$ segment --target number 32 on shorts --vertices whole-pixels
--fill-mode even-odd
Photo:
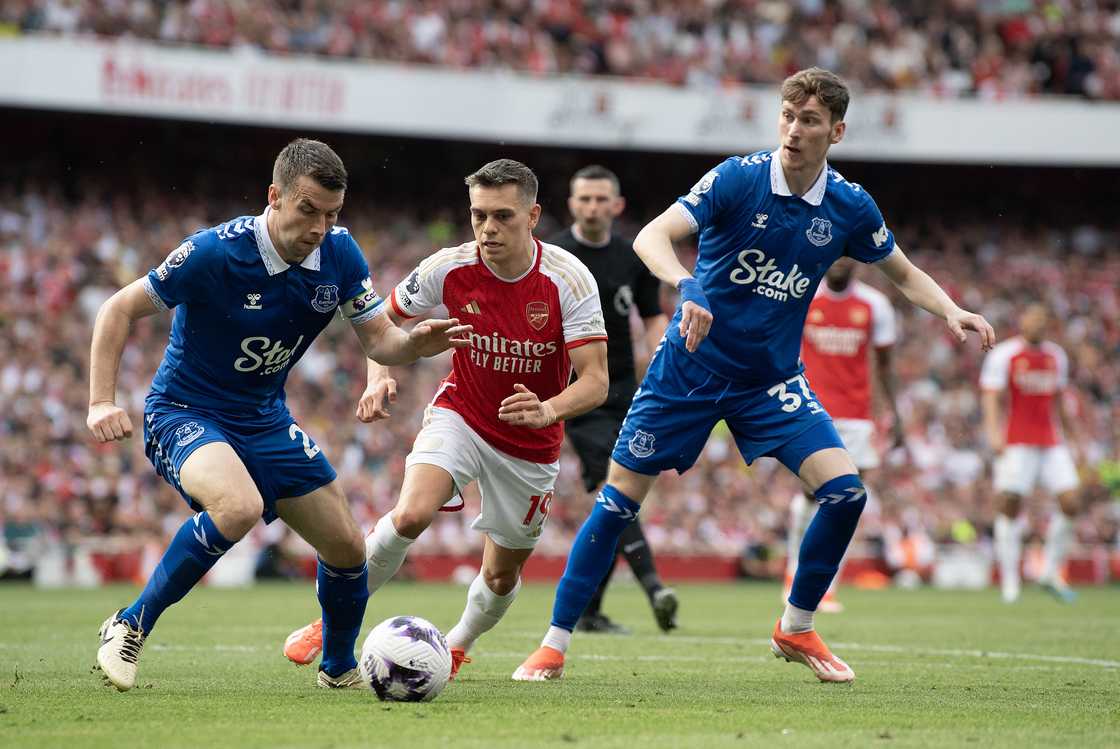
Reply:
[[[782,411],[787,412],[794,412],[804,404],[815,414],[822,411],[822,407],[813,399],[813,395],[803,374],[799,374],[775,385],[767,390],[768,395],[775,397],[782,403]],[[792,385],[797,385],[801,391],[800,395],[786,387]]]

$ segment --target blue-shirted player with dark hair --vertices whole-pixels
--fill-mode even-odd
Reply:
[[[348,179],[342,161],[325,143],[299,138],[283,148],[276,161],[264,213],[245,217],[191,235],[154,270],[119,291],[101,307],[93,330],[88,426],[100,443],[131,437],[131,418],[115,402],[117,371],[132,321],[175,308],[169,343],[146,400],[144,418],[145,450],[158,473],[182,494],[197,513],[180,527],[136,602],[110,616],[101,627],[97,662],[107,680],[122,692],[134,687],[140,650],[162,612],[183,597],[225,553],[263,517],[267,523],[279,517],[318,550],[317,590],[324,621],[324,652],[317,684],[332,688],[362,685],[353,651],[368,599],[364,542],[331,465],[311,437],[294,421],[285,404],[286,375],[338,311],[349,320],[367,355],[382,364],[403,364],[465,344],[471,326],[459,326],[456,320],[432,320],[404,332],[390,321],[359,246],[344,228],[336,226]]]
[[[774,655],[806,665],[823,681],[849,682],[854,672],[830,651],[813,629],[813,614],[829,586],[853,534],[866,499],[865,490],[827,412],[821,407],[803,373],[799,353],[805,319],[816,288],[830,265],[842,255],[877,265],[911,302],[945,319],[951,333],[963,342],[966,329],[978,332],[985,350],[994,342],[993,328],[980,316],[961,309],[928,275],[913,265],[899,248],[871,196],[827,165],[827,149],[843,138],[849,94],[846,86],[834,73],[814,68],[795,73],[781,85],[780,149],[725,160],[637,235],[634,249],[656,276],[680,289],[681,304],[634,399],[613,452],[607,483],[577,537],[555,597],[552,624],[541,645],[514,673],[514,680],[543,680],[561,677],[573,627],[614,557],[617,538],[637,514],[658,473],[671,468],[683,472],[694,464],[716,422],[725,419],[746,462],[768,455],[777,458],[811,490],[820,506],[804,537],[791,594],[771,638]],[[699,248],[694,275],[681,266],[671,243],[698,232]]]

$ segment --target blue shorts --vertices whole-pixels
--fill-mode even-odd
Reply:
[[[667,342],[658,350],[632,402],[612,454],[613,461],[640,474],[655,475],[670,468],[682,473],[694,465],[717,422],[725,420],[747,464],[762,456],[774,456],[796,475],[804,459],[818,450],[844,446],[828,414],[817,400],[803,374],[768,386],[746,385],[716,375],[689,360],[690,353]]]
[[[319,448],[285,411],[283,420],[264,426],[247,426],[232,416],[174,403],[160,397],[148,397],[144,417],[145,453],[159,474],[198,512],[204,509],[185,492],[179,480],[179,471],[188,457],[201,446],[213,442],[224,442],[230,445],[246,467],[264,501],[263,518],[267,524],[276,519],[275,504],[278,499],[302,496],[334,481],[338,475]]]

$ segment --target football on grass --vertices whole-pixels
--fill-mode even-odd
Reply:
[[[399,616],[383,621],[371,631],[363,644],[360,663],[374,693],[383,701],[415,702],[432,700],[443,690],[449,679],[451,667],[450,650],[442,633],[426,619],[413,616]]]

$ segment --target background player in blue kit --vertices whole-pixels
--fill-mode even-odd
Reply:
[[[551,625],[540,647],[513,673],[515,681],[559,678],[575,623],[613,560],[618,536],[635,517],[656,476],[665,469],[687,470],[696,460],[716,422],[725,419],[746,462],[765,455],[774,456],[811,488],[820,507],[804,537],[791,594],[770,640],[774,655],[806,665],[823,681],[851,682],[855,673],[829,650],[813,629],[813,615],[838,568],[866,500],[866,492],[830,418],[817,401],[803,373],[799,353],[806,314],[818,284],[833,261],[843,255],[877,265],[911,302],[944,319],[953,335],[963,342],[966,329],[978,332],[985,350],[994,343],[994,330],[980,315],[963,310],[925,273],[912,264],[896,244],[873,199],[858,185],[848,182],[825,162],[829,147],[843,139],[849,92],[843,81],[829,71],[813,68],[796,73],[781,84],[780,149],[725,160],[638,234],[634,249],[656,276],[680,289],[681,303],[635,397],[614,449],[607,482],[577,537],[556,594]],[[671,243],[698,232],[699,246],[694,275],[681,266]]]
[[[178,530],[142,593],[132,605],[111,615],[102,626],[97,662],[107,679],[121,692],[135,685],[138,657],[160,613],[183,597],[230,547],[245,535],[262,515],[267,523],[279,516],[317,550],[319,557],[317,588],[324,619],[324,652],[317,683],[325,687],[360,686],[353,650],[368,598],[364,542],[331,466],[319,448],[293,419],[285,404],[284,384],[288,373],[338,310],[349,320],[367,355],[383,364],[405,364],[467,343],[460,336],[471,329],[452,320],[429,320],[406,333],[390,322],[359,246],[344,228],[336,226],[348,179],[342,161],[325,143],[300,138],[287,145],[276,159],[266,207],[262,215],[242,217],[192,235],[151,272],[117,292],[101,307],[93,330],[88,427],[101,443],[131,437],[133,428],[127,412],[115,404],[116,379],[122,352],[133,320],[176,307],[169,342],[145,403],[144,428],[146,454],[158,471],[198,512]]]

